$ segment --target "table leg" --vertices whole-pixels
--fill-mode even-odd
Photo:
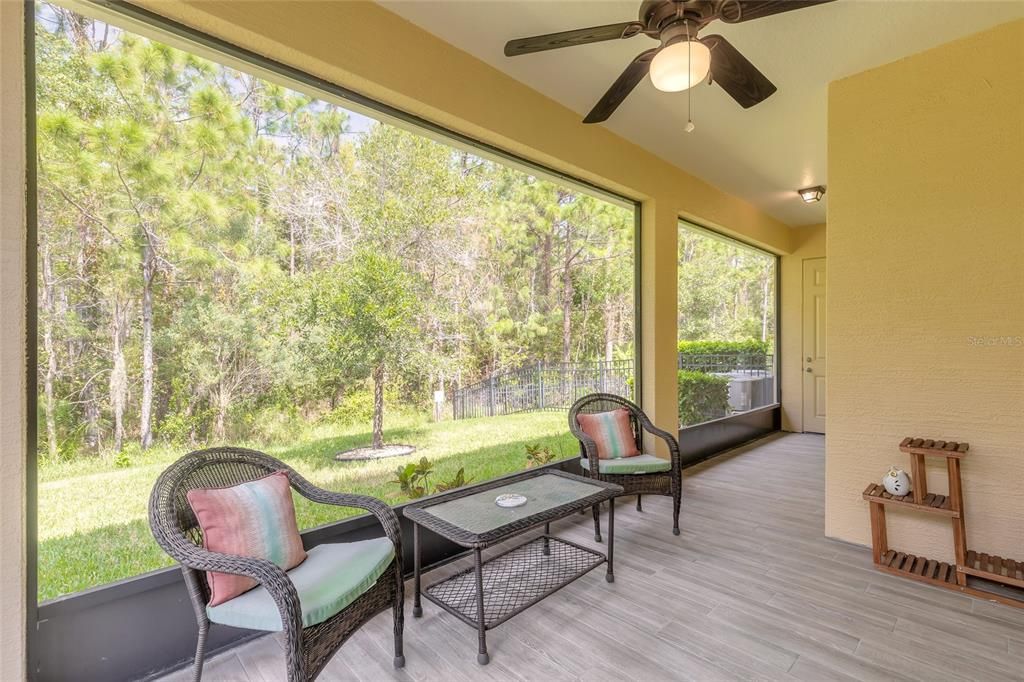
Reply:
[[[607,568],[606,581],[610,583],[614,582],[613,565],[614,526],[614,519],[615,499],[610,497],[609,501],[608,524],[607,559]]]
[[[479,646],[477,660],[480,665],[485,665],[489,663],[489,656],[487,652],[486,639],[482,570],[483,563],[481,549],[476,547],[475,552],[475,564],[477,595],[477,621]]]
[[[550,523],[545,523],[544,537],[543,546],[543,553],[545,556],[550,555],[550,551],[549,540],[548,536],[550,535]]]
[[[421,597],[420,534],[419,524],[413,523],[413,536],[414,540],[413,544],[414,560],[414,599],[413,616],[417,618],[422,617]]]

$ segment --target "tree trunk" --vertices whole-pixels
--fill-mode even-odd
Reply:
[[[210,401],[216,408],[213,431],[214,439],[219,443],[224,443],[226,436],[226,414],[231,401],[230,393],[225,378],[229,370],[227,361],[225,359],[225,348],[221,344],[216,350],[216,367],[219,378],[211,390]]]
[[[556,227],[551,227],[553,229],[545,234],[541,246],[541,275],[539,297],[541,302],[542,308],[545,313],[550,311],[551,307],[550,293],[551,283],[551,261],[553,246],[553,233]]]
[[[572,229],[571,224],[567,223],[565,237],[565,251],[562,276],[563,281],[562,292],[562,333],[563,337],[562,352],[562,360],[564,364],[571,361],[572,313],[572,305],[574,293],[571,272],[571,263],[573,256]]]
[[[85,421],[84,444],[90,453],[94,454],[98,451],[100,443],[100,430],[99,426],[100,412],[94,385],[91,379],[82,392],[82,400],[84,404],[84,417]]]
[[[85,360],[93,355],[92,350],[96,337],[99,316],[96,312],[100,303],[93,287],[85,287],[75,308],[79,319],[85,331],[79,336],[75,345],[80,367],[79,376],[84,385],[80,393],[85,424],[83,441],[86,449],[93,455],[99,451],[101,433],[100,423],[101,413],[95,382],[92,363]],[[77,273],[81,282],[91,282],[94,278],[90,266],[87,250],[92,248],[94,237],[88,221],[79,216],[78,223],[78,232],[81,245],[77,254]]]
[[[216,442],[220,443],[224,443],[226,439],[226,417],[230,402],[230,393],[226,388],[222,379],[219,383],[217,393],[217,411],[215,419],[214,434]]]
[[[113,445],[115,453],[122,449],[125,434],[124,423],[124,415],[127,396],[127,372],[123,346],[125,341],[127,327],[126,314],[126,308],[115,297],[113,301],[111,318],[112,366],[109,383],[110,401],[114,424],[113,433],[114,440]]]
[[[43,306],[42,326],[43,330],[43,345],[47,360],[46,371],[44,376],[45,415],[47,439],[47,450],[50,460],[56,460],[58,456],[58,448],[57,443],[54,386],[57,370],[54,339],[55,299],[53,285],[52,262],[48,245],[44,245],[42,249],[42,288],[41,295]]]
[[[294,220],[289,220],[289,243],[290,247],[289,258],[289,276],[294,277],[296,273],[296,240]]]
[[[692,262],[695,255],[696,245],[696,240],[684,237],[685,242],[684,251],[684,256],[683,258],[684,262],[688,263]]]
[[[373,435],[372,448],[379,449],[384,446],[383,438],[384,387],[385,377],[385,373],[383,364],[378,364],[374,369],[372,374],[374,385],[373,412],[372,427]]]
[[[617,311],[613,302],[606,305],[605,324],[605,347],[604,354],[606,362],[612,362],[614,353],[614,346],[617,334],[616,335],[617,320],[616,315]]]
[[[762,301],[761,299],[762,308],[761,341],[763,342],[767,340],[768,317],[768,299],[770,279],[769,277],[770,271],[764,275],[762,286]]]
[[[154,361],[153,336],[153,311],[152,290],[156,264],[152,246],[147,239],[142,248],[142,276],[143,280],[142,303],[142,390],[140,410],[140,443],[143,450],[152,444],[153,436],[151,430],[155,366]]]

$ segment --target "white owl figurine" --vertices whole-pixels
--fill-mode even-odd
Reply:
[[[911,493],[912,489],[911,479],[907,473],[901,469],[893,465],[881,481],[883,486],[892,496],[904,496]]]

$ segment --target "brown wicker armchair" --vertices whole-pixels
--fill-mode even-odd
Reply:
[[[673,435],[654,426],[647,416],[632,402],[620,396],[602,393],[596,393],[582,397],[573,404],[569,411],[568,418],[570,431],[580,442],[581,467],[583,475],[622,486],[624,495],[637,495],[637,511],[642,511],[642,494],[648,494],[671,496],[673,500],[673,534],[679,535],[679,516],[681,501],[681,463],[678,442]],[[602,462],[607,464],[611,460],[599,460],[595,442],[581,430],[577,417],[580,414],[590,414],[610,411],[624,407],[630,413],[630,421],[638,448],[643,452],[643,430],[665,441],[670,453],[670,460],[665,471],[645,473],[613,473],[609,471],[601,472]],[[601,541],[599,509],[596,505],[593,509],[595,529],[595,540]]]
[[[198,623],[198,638],[192,680],[201,680],[207,633],[210,625],[206,606],[210,596],[205,571],[215,571],[246,576],[256,581],[269,594],[277,608],[286,641],[287,679],[291,682],[314,679],[351,634],[377,614],[390,606],[393,610],[394,626],[395,668],[404,666],[403,645],[403,614],[404,592],[400,530],[397,515],[388,505],[372,497],[327,491],[313,485],[285,464],[260,452],[239,448],[222,447],[192,452],[171,465],[158,479],[151,494],[149,506],[150,526],[157,543],[172,557],[180,563]],[[362,508],[376,516],[394,547],[394,560],[372,586],[339,612],[323,621],[304,627],[299,595],[288,573],[272,562],[262,559],[210,552],[202,548],[202,533],[186,497],[190,489],[230,486],[257,479],[276,471],[286,471],[292,488],[307,499],[324,504]]]

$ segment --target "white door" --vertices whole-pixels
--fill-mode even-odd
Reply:
[[[804,259],[803,261],[803,343],[803,431],[808,432],[824,433],[826,429],[826,340],[825,332],[826,318],[826,258]]]

